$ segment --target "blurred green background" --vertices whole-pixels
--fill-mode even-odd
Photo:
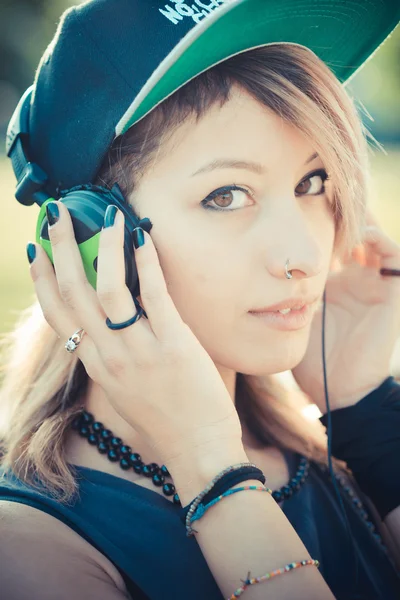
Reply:
[[[0,0],[0,134],[3,142],[0,146],[0,195],[4,210],[0,225],[0,334],[11,330],[20,310],[31,304],[35,297],[25,252],[26,242],[34,240],[36,220],[39,210],[37,206],[23,207],[14,198],[15,181],[10,162],[4,153],[4,140],[9,119],[21,95],[32,82],[40,57],[53,36],[62,10],[78,2],[63,0]],[[385,152],[371,148],[372,176],[371,207],[379,223],[400,244],[400,29],[399,25],[384,45],[368,62],[347,88],[362,111],[363,121],[374,136],[384,146]]]

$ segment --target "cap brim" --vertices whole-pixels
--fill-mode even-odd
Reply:
[[[284,0],[239,0],[230,4],[222,5],[190,31],[174,48],[153,73],[118,123],[116,129],[116,135],[122,134],[170,95],[196,76],[220,62],[247,50],[280,42],[284,42],[306,46],[325,62],[343,84],[347,83],[389,36],[400,20],[400,3],[391,0]]]

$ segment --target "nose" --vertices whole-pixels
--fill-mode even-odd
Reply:
[[[299,261],[293,261],[293,262],[289,259],[287,259],[283,268],[283,275],[281,274],[274,275],[279,278],[292,279],[300,279],[314,277],[320,273],[322,270],[315,265],[310,263],[306,264],[304,262],[300,264]],[[293,264],[297,264],[294,268]]]
[[[324,268],[324,264],[322,248],[319,246],[316,238],[304,224],[301,229],[298,223],[295,229],[289,229],[291,235],[281,235],[279,240],[273,246],[269,245],[264,251],[266,252],[266,264],[269,271],[272,276],[278,279],[299,279],[315,277],[321,273]],[[287,277],[287,273],[293,277]]]
[[[326,259],[327,252],[332,250],[331,246],[334,241],[334,222],[332,217],[308,207],[286,188],[284,191],[276,190],[274,194],[274,201],[266,203],[259,215],[259,219],[257,223],[257,238],[261,245],[264,261],[264,266],[273,278],[287,280],[285,267],[288,260],[287,271],[293,276],[289,279],[303,279],[314,278],[327,270]]]

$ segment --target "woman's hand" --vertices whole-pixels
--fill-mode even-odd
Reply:
[[[49,228],[49,235],[52,246],[54,269],[43,247],[36,244],[37,256],[30,268],[35,290],[45,318],[64,343],[77,329],[83,328],[86,333],[75,351],[84,365],[89,377],[101,386],[117,413],[139,432],[166,462],[181,451],[223,440],[241,443],[241,427],[234,403],[213,361],[187,325],[183,322],[168,292],[155,247],[149,234],[144,231],[145,243],[135,251],[143,307],[147,314],[132,325],[121,330],[110,330],[105,323],[107,316],[114,323],[123,322],[137,313],[131,293],[125,284],[125,273],[123,253],[124,214],[118,210],[114,225],[103,229],[100,236],[97,271],[97,292],[89,283],[86,277],[68,209],[60,202],[56,202],[60,215],[59,221]]]
[[[363,244],[355,248],[351,255],[329,277],[326,284],[326,329],[325,334],[327,379],[329,403],[332,410],[353,405],[378,386],[390,375],[390,365],[395,345],[400,334],[400,277],[379,275],[380,268],[400,269],[400,246],[380,228],[370,212],[367,219],[368,226]],[[327,412],[324,390],[322,355],[322,305],[314,316],[308,348],[302,361],[291,372],[300,387],[317,405],[323,414]]]

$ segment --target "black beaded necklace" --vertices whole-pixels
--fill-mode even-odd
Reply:
[[[176,492],[174,484],[169,482],[165,483],[165,478],[171,476],[165,464],[160,467],[157,463],[144,464],[139,453],[133,453],[131,447],[124,444],[121,438],[115,437],[111,430],[105,428],[102,423],[95,421],[93,415],[84,410],[72,423],[72,428],[77,431],[79,435],[87,439],[89,444],[97,446],[99,452],[106,455],[111,462],[118,462],[123,470],[133,469],[136,473],[152,479],[154,485],[158,487],[163,486],[162,489],[165,496],[173,496],[173,503],[181,506],[179,496]],[[302,487],[309,473],[309,461],[307,457],[299,455],[299,461],[295,477],[292,478],[288,484],[273,492],[272,497],[278,502],[289,498]]]
[[[182,506],[178,495],[175,490],[174,484],[169,482],[165,483],[165,478],[171,476],[165,464],[160,467],[157,463],[144,464],[139,453],[133,453],[131,447],[124,444],[121,438],[115,437],[112,431],[104,427],[102,423],[95,421],[92,414],[84,410],[73,420],[72,427],[80,436],[86,438],[91,445],[96,445],[99,452],[106,455],[111,462],[118,462],[123,470],[133,469],[136,473],[152,479],[154,485],[158,487],[163,486],[163,492],[165,496],[173,496],[173,503],[177,505]],[[341,474],[334,473],[336,480],[345,493],[352,508],[359,516],[372,535],[373,538],[387,553],[387,549],[380,535],[376,530],[375,526],[369,518],[369,514],[360,500],[351,488]],[[307,457],[298,454],[299,460],[295,477],[290,480],[288,484],[283,486],[279,489],[273,491],[272,496],[277,503],[294,495],[301,488],[308,476],[310,464]],[[329,467],[321,467],[322,471],[330,478]]]

